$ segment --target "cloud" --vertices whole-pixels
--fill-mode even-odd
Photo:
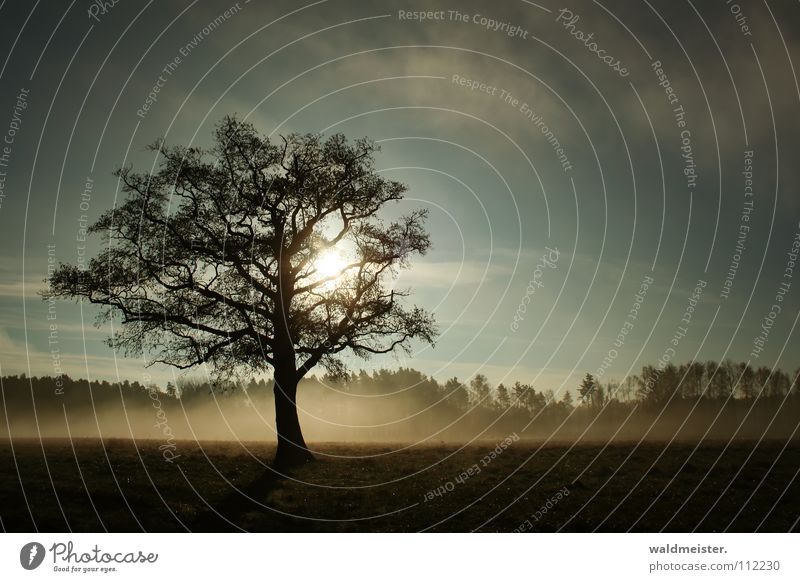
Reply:
[[[495,263],[487,266],[485,263],[469,260],[462,262],[449,261],[437,262],[419,262],[407,271],[403,271],[397,281],[398,287],[409,286],[415,288],[441,288],[473,286],[499,279],[506,280],[513,273],[509,266]]]

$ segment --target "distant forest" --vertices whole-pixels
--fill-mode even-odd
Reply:
[[[783,371],[731,362],[697,362],[681,365],[647,366],[623,382],[600,382],[588,373],[579,384],[560,396],[524,383],[492,386],[480,373],[466,382],[454,377],[442,383],[411,368],[354,373],[342,378],[312,377],[302,381],[297,395],[303,423],[311,440],[431,441],[491,438],[516,433],[523,437],[558,440],[703,438],[716,439],[773,437],[795,437],[800,419],[800,369],[791,376]],[[32,377],[20,376],[1,377],[0,437],[99,437],[117,438],[274,440],[273,381],[253,379],[242,384],[215,384],[188,378],[162,386],[135,382],[89,382],[66,377]]]

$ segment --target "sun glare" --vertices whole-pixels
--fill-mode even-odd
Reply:
[[[320,255],[315,262],[315,267],[320,277],[325,279],[337,277],[339,276],[346,265],[346,262],[340,253],[334,250],[329,250],[320,254]]]

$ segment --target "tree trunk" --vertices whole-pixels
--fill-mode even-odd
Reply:
[[[311,462],[315,459],[308,449],[303,437],[298,418],[296,402],[297,380],[280,373],[276,371],[274,388],[276,417],[276,426],[278,437],[278,441],[274,464],[276,469],[285,469]]]

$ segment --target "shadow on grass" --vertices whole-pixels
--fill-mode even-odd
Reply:
[[[287,476],[276,472],[273,468],[269,467],[256,479],[242,489],[232,491],[220,501],[207,503],[212,507],[198,515],[196,519],[188,526],[192,532],[226,532],[249,531],[284,531],[297,529],[294,519],[270,508],[266,500],[271,492],[279,488]]]

